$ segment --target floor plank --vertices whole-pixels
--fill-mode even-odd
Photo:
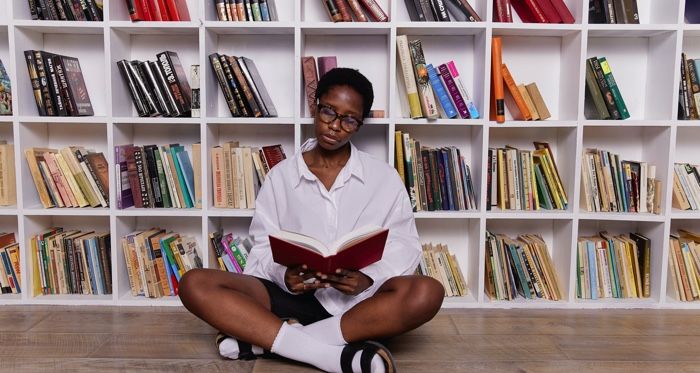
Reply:
[[[215,336],[202,334],[182,335],[164,335],[156,336],[136,334],[113,335],[98,349],[93,352],[89,357],[98,358],[132,358],[155,359],[165,359],[173,357],[180,359],[214,359],[219,357],[215,344]]]
[[[55,333],[3,333],[0,333],[0,357],[31,357],[35,356],[52,357],[88,357],[90,353],[96,350],[112,336],[108,334]]]
[[[10,311],[8,312],[0,312],[0,333],[5,332],[23,332],[28,331],[48,316],[50,312],[32,312]]]
[[[168,334],[205,334],[209,335],[216,334],[216,330],[192,314],[181,312],[175,313],[149,312],[143,313],[133,309],[126,312],[77,312],[56,312],[45,318],[31,329],[31,332],[74,332],[79,330],[85,333],[107,333],[130,334],[159,335]]]
[[[253,370],[254,361],[235,361],[219,359],[177,359],[173,358],[163,359],[134,359],[90,358],[74,359],[48,358],[38,357],[36,358],[6,358],[0,359],[0,372],[49,372],[62,371],[80,373],[128,372],[132,371],[147,372],[216,372],[249,373]]]

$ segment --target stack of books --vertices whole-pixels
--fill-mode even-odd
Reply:
[[[582,157],[582,178],[586,210],[590,212],[628,212],[660,214],[661,207],[662,189],[661,180],[656,178],[656,166],[642,162],[621,160],[618,155],[604,150],[587,149]]]
[[[519,149],[508,146],[504,148],[489,148],[488,153],[487,198],[487,211],[494,205],[503,210],[529,210],[550,209],[566,210],[568,206],[567,194],[558,171],[552,151],[548,143],[540,142],[534,142],[536,150],[532,151]]]
[[[418,39],[409,41],[407,35],[398,35],[397,41],[398,56],[408,99],[410,118],[414,119],[419,118],[435,119],[440,118],[475,119],[479,118],[479,113],[461,79],[454,61],[449,61],[440,65],[426,64],[426,59],[423,51],[422,42]]]
[[[136,146],[129,144],[115,147],[115,159],[117,191],[117,205],[119,209],[125,209],[133,206],[137,208],[201,208],[201,165],[200,144],[193,144],[189,152],[183,145],[175,144],[160,146],[154,145]],[[191,150],[192,160],[189,154]]]
[[[0,140],[0,206],[11,206],[16,204],[16,180],[14,160],[14,148],[13,144],[9,144],[4,140]]]
[[[637,0],[589,0],[589,23],[594,24],[640,24],[637,2]]]
[[[28,50],[24,53],[36,104],[40,116],[90,116],[94,115],[93,109],[78,58],[64,56],[37,50]]]
[[[421,21],[434,22],[432,21],[448,22],[454,20],[458,21],[479,22],[482,20],[467,0],[404,0],[411,21]]]
[[[125,0],[128,12],[132,21],[190,21],[190,17],[186,0]]]
[[[441,283],[445,289],[445,295],[449,297],[456,296],[466,296],[468,293],[467,285],[456,257],[454,254],[450,253],[446,244],[439,244],[435,245],[430,243],[426,244],[422,244],[423,251],[417,272],[418,274],[432,277]]]
[[[493,8],[494,12],[493,17],[495,22],[513,22],[512,15],[514,9],[523,23],[564,23],[571,24],[575,23],[575,19],[563,0],[493,0]]]
[[[584,112],[587,119],[609,119],[614,120],[630,118],[630,115],[618,86],[613,76],[611,68],[609,63],[605,57],[593,57],[586,60],[586,87]]]
[[[321,0],[329,17],[332,22],[352,22],[354,16],[354,21],[359,22],[366,22],[370,20],[378,22],[387,22],[389,18],[376,0]]]
[[[0,115],[13,115],[12,102],[12,94],[11,81],[2,61],[0,59]]]
[[[28,5],[31,17],[34,20],[89,21],[103,21],[103,0],[27,0]]]
[[[19,246],[16,240],[14,233],[0,233],[0,294],[21,294],[21,289],[20,251]]]
[[[646,298],[650,297],[651,249],[651,240],[638,233],[614,236],[602,231],[599,236],[579,238],[577,253],[577,297],[581,299],[618,298]]]
[[[218,20],[221,21],[278,21],[278,17],[275,0],[213,0]]]
[[[208,56],[212,70],[217,79],[223,95],[232,116],[237,117],[277,117],[277,112],[275,107],[253,60],[246,57],[227,56],[219,53],[214,53]]]
[[[519,295],[526,299],[541,298],[551,300],[561,300],[563,295],[560,291],[558,278],[545,242],[539,235],[531,234],[520,235],[516,240],[501,234],[493,234],[487,231],[486,236],[486,281],[485,286],[486,294],[493,300],[513,300]]]
[[[478,209],[476,201],[471,171],[459,149],[453,146],[437,148],[421,146],[420,142],[410,137],[408,133],[395,130],[395,167],[406,187],[414,211],[431,211],[448,210],[453,211]]]
[[[71,146],[60,150],[45,148],[29,148],[24,151],[30,172],[34,182],[41,202],[44,208],[59,207],[109,207],[109,186],[108,173],[109,168],[104,154],[95,152],[78,146]]]
[[[675,163],[674,168],[673,193],[672,207],[682,210],[700,210],[700,170],[698,165]]]
[[[678,119],[683,120],[695,120],[700,119],[700,78],[698,75],[700,64],[700,60],[687,58],[686,53],[681,53],[681,79],[679,85],[679,106]]]
[[[229,233],[225,234],[221,231],[217,231],[209,234],[209,240],[211,248],[211,252],[215,255],[218,265],[221,270],[233,273],[243,273],[246,266],[246,261],[249,253],[253,246],[252,241],[248,238],[242,238],[238,236],[234,237],[233,233]]]
[[[681,301],[695,301],[700,299],[700,235],[686,230],[679,230],[678,235],[670,235],[669,258],[669,265],[670,271],[668,275],[669,279],[674,285],[673,287],[676,293],[676,298]]]
[[[216,146],[211,149],[212,184],[214,207],[218,208],[255,209],[255,202],[258,192],[269,170],[287,157],[280,144],[267,146],[261,148],[241,147],[237,141],[225,142],[222,146]]]
[[[192,116],[192,89],[189,83],[177,53],[168,51],[157,54],[157,61],[135,61],[122,60],[117,62],[117,66],[129,92],[139,117],[167,116],[171,117]],[[198,66],[190,70],[194,77],[199,78]],[[195,86],[199,86],[198,80]]]
[[[164,296],[178,296],[178,283],[185,272],[191,269],[203,267],[198,245],[194,237],[182,235],[159,228],[154,228],[146,231],[138,231],[131,233],[125,237],[121,238],[121,244],[126,264],[132,296],[143,296],[153,298],[160,298]]]
[[[34,274],[33,295],[70,294],[99,295],[107,295],[112,293],[111,256],[111,244],[109,232],[101,232],[74,230],[65,230],[61,228],[51,228],[31,237],[30,246]]]

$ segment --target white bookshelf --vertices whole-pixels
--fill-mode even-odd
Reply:
[[[359,68],[374,84],[376,110],[384,110],[388,117],[369,119],[353,140],[358,147],[393,165],[395,130],[407,131],[424,145],[458,147],[472,169],[479,209],[459,212],[419,212],[414,215],[422,242],[445,242],[456,255],[469,286],[468,296],[446,299],[443,307],[529,308],[700,308],[700,303],[678,302],[668,275],[668,234],[680,228],[700,230],[700,213],[671,209],[672,163],[677,162],[700,162],[698,122],[676,120],[680,53],[685,50],[691,58],[700,58],[700,25],[683,24],[684,0],[638,0],[641,25],[588,25],[587,0],[565,0],[577,22],[571,25],[523,24],[514,13],[515,23],[493,23],[491,0],[470,1],[484,21],[473,23],[411,23],[402,0],[378,0],[391,19],[388,23],[331,23],[318,0],[277,0],[280,22],[218,22],[211,1],[186,0],[192,22],[130,22],[123,0],[105,0],[105,22],[32,21],[25,0],[0,0],[0,56],[13,82],[14,116],[0,117],[0,138],[16,145],[17,205],[0,209],[0,231],[14,231],[21,245],[23,294],[0,296],[0,304],[124,305],[180,305],[178,298],[149,299],[131,296],[119,239],[133,230],[156,226],[196,236],[205,266],[216,268],[216,261],[208,246],[207,233],[217,229],[246,235],[254,211],[249,209],[217,209],[212,206],[209,148],[233,139],[252,146],[281,143],[290,157],[313,132],[313,122],[307,112],[300,61],[301,56],[337,55],[338,65]],[[104,152],[111,165],[115,144],[201,143],[203,202],[202,209],[116,209],[115,178],[110,172],[111,207],[98,209],[42,209],[22,151],[28,147],[82,145]],[[407,106],[394,48],[397,34],[422,39],[427,61],[435,64],[454,60],[483,118],[489,118],[491,40],[495,36],[503,36],[503,59],[519,84],[536,81],[553,116],[548,121],[496,123],[487,119],[426,121],[406,119]],[[50,226],[111,231],[113,291],[112,296],[31,296],[30,236]],[[615,234],[638,231],[652,238],[652,296],[641,300],[577,300],[576,295],[576,241],[578,236],[594,234],[603,229]],[[487,148],[508,145],[531,149],[533,140],[550,142],[571,204],[566,211],[513,211],[485,210]],[[545,239],[558,272],[563,301],[490,301],[484,293],[485,230],[503,234],[539,233]],[[655,164],[663,185],[662,214],[587,213],[581,202],[580,154],[587,147],[605,148],[627,159],[643,160]],[[120,59],[154,59],[158,51],[176,50],[185,66],[201,64],[202,118],[138,118],[115,64]],[[38,117],[22,51],[38,49],[79,57],[95,112],[94,118]],[[231,118],[206,56],[213,52],[247,56],[255,61],[279,112],[279,118]],[[584,117],[585,59],[594,55],[607,57],[632,117],[624,121],[589,120]]]

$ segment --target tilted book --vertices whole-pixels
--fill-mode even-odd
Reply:
[[[422,110],[425,117],[432,119],[438,118],[439,114],[435,97],[431,84],[423,51],[421,40],[413,40],[408,42],[408,46],[413,64],[417,86],[418,93]]]
[[[388,229],[370,226],[366,226],[355,230],[341,237],[337,240],[327,245],[311,237],[297,233],[282,231],[269,237],[273,258],[276,263],[291,267],[304,264],[314,271],[319,271],[323,273],[333,273],[336,269],[359,270],[381,260],[389,231]]]
[[[418,91],[409,49],[407,35],[398,35],[397,39],[398,59],[400,63],[408,101],[410,113],[410,118],[414,119],[423,117]]]

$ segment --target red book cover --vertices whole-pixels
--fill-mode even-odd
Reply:
[[[134,0],[136,8],[140,9],[140,11],[142,15],[142,20],[147,21],[152,21],[153,17],[150,11],[147,2],[150,0]]]
[[[571,24],[575,23],[575,19],[563,0],[547,0],[551,3],[562,20],[563,23]]]
[[[145,0],[145,2],[151,16],[151,20],[156,21],[163,21],[163,19],[159,8],[157,2],[156,4],[156,0]]]
[[[512,7],[520,17],[523,22],[528,23],[547,23],[549,22],[542,10],[537,3],[533,0],[511,0]]]
[[[549,23],[562,23],[562,19],[550,0],[529,0],[535,2],[540,8],[544,14]]]
[[[156,0],[156,8],[157,6],[159,12],[162,19],[162,21],[169,21],[171,20],[168,13],[168,8],[167,8],[165,0]]]
[[[167,12],[170,20],[173,21],[180,21],[182,20],[175,0],[164,0],[166,4]]]
[[[494,18],[495,22],[512,22],[511,5],[511,0],[494,0]]]
[[[271,169],[277,164],[287,158],[283,150],[281,145],[277,145],[267,146],[262,147],[262,150],[264,157],[265,162],[268,164],[269,169]]]
[[[299,234],[284,232],[269,237],[273,258],[276,263],[291,267],[306,264],[310,269],[324,273],[334,273],[336,269],[360,270],[380,260],[382,257],[389,230],[380,228],[364,227],[345,235],[327,247],[313,238]]]

